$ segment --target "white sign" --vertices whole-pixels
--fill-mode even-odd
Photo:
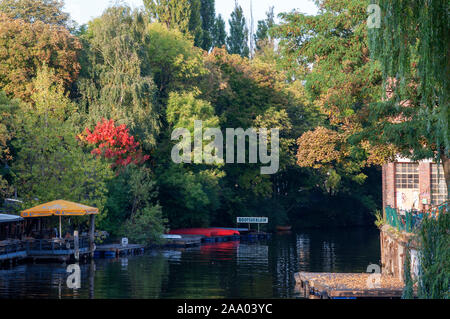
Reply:
[[[263,224],[267,224],[268,222],[268,217],[237,217],[237,223],[245,223],[252,224],[250,223]]]
[[[121,243],[123,247],[129,246],[128,245],[128,238],[122,238],[122,239]]]

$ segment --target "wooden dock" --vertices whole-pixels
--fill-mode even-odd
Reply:
[[[271,238],[272,234],[263,232],[247,232],[249,233],[242,234],[238,237],[242,241],[250,241],[250,242],[262,240],[267,240]]]
[[[125,255],[136,255],[144,253],[144,245],[134,244],[129,244],[124,246],[120,244],[109,244],[107,245],[103,245],[97,246],[94,253],[94,257],[106,257],[113,258]]]
[[[0,266],[5,265],[10,265],[15,263],[27,257],[27,252],[24,246],[21,241],[17,240],[10,241],[4,241],[0,242]]]
[[[170,239],[166,239],[166,241],[163,246],[165,247],[172,248],[185,248],[189,247],[198,246],[202,243],[202,241],[205,237],[206,236],[194,235],[180,235],[181,238]]]
[[[374,298],[393,299],[401,298],[404,286],[403,282],[392,276],[382,274],[360,273],[319,273],[301,272],[295,274],[296,286],[304,298],[313,299],[361,299]],[[376,275],[372,277],[369,276]]]
[[[74,239],[35,239],[23,241],[23,245],[26,247],[27,255],[27,259],[30,259],[34,261],[51,261],[66,262],[70,260],[75,260],[77,254],[79,259],[85,259],[90,255],[91,251],[89,247],[89,241],[87,237],[80,237],[77,246]]]

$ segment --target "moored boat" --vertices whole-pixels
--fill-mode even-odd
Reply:
[[[276,226],[276,230],[279,232],[282,232],[291,231],[292,227],[293,226],[288,225],[290,226]]]
[[[171,230],[168,234],[175,235],[201,235],[207,237],[216,237],[229,236],[240,235],[239,231],[233,230],[233,229],[211,228],[191,228],[187,229],[181,229]]]

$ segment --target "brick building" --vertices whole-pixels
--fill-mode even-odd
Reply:
[[[385,164],[382,169],[382,174],[383,208],[388,205],[401,210],[412,209],[412,208],[422,210],[428,207],[440,204],[448,200],[448,194],[442,164],[441,164],[438,170],[438,165],[434,163],[430,160],[417,162],[412,162],[411,160],[399,158],[396,162]]]

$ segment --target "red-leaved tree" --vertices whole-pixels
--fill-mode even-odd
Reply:
[[[151,157],[143,154],[139,142],[135,141],[134,136],[130,135],[128,129],[125,124],[116,126],[114,120],[108,120],[104,119],[100,122],[98,122],[93,132],[86,128],[87,135],[85,139],[88,143],[97,146],[92,152],[92,154],[113,160],[112,167],[125,167],[132,163],[138,165],[142,164]]]

